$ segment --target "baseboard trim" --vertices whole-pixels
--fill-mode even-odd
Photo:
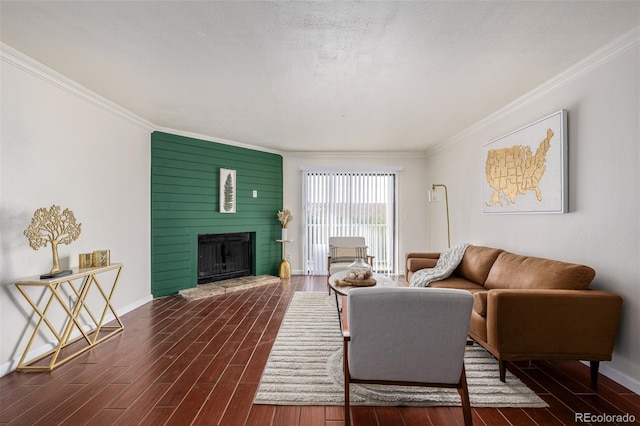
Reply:
[[[130,312],[154,299],[150,293],[149,295],[130,304],[118,310],[117,313],[120,317],[129,312]],[[1,365],[0,366],[0,377],[4,376],[16,370],[20,360],[19,356]],[[30,351],[25,359],[33,359],[53,349],[55,345],[52,343],[47,343]],[[108,315],[105,318],[105,322],[113,321],[114,317],[113,315]],[[72,339],[76,337],[80,336],[80,332],[76,331],[71,337]],[[89,331],[90,327],[87,324],[84,329]]]
[[[603,375],[617,383],[629,389],[635,393],[640,395],[640,381],[639,381],[628,376],[613,368],[609,365],[605,363],[601,362],[599,368],[599,372]],[[590,365],[588,361],[580,361],[584,364],[588,366]]]

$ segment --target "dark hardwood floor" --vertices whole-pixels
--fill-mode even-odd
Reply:
[[[187,303],[178,296],[157,299],[123,316],[125,331],[49,373],[12,373],[0,378],[0,423],[14,425],[262,425],[344,425],[342,407],[320,406],[269,406],[252,404],[262,372],[292,294],[296,291],[326,291],[326,277],[295,276],[278,285],[270,285]],[[589,387],[589,368],[578,362],[509,363],[509,369],[533,389],[549,404],[549,408],[530,409],[508,408],[473,408],[474,425],[576,425],[574,413],[607,414],[632,414],[640,424],[640,396],[601,375],[597,391]],[[462,425],[462,413],[458,407],[352,407],[353,425]],[[406,285],[402,278],[397,278],[398,285]]]

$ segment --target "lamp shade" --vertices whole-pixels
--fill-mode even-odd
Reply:
[[[434,185],[429,189],[428,194],[428,201],[431,202],[436,202],[440,201],[440,198],[439,193]]]
[[[440,200],[439,192],[437,191],[437,187],[443,187],[445,195],[446,213],[447,233],[448,245],[449,249],[451,247],[450,226],[449,212],[448,191],[446,185],[442,184],[432,184],[431,188],[428,193],[428,197],[430,202],[436,201]]]

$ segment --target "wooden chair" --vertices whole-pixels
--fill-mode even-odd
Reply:
[[[416,386],[455,388],[460,394],[465,425],[472,425],[472,418],[463,359],[473,302],[472,294],[462,290],[400,287],[396,288],[362,288],[351,290],[343,300],[343,331],[344,341],[343,356],[345,404],[345,422],[350,423],[349,383],[371,383],[387,385]]]

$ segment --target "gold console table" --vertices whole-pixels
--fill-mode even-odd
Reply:
[[[34,310],[39,318],[32,335],[17,366],[17,371],[50,371],[112,336],[122,331],[124,327],[111,302],[122,267],[122,263],[115,263],[108,266],[77,269],[73,269],[71,274],[49,279],[41,279],[37,276],[18,281],[14,284]],[[25,360],[35,340],[38,335],[53,335],[57,343],[53,349],[30,360]],[[29,293],[29,288],[41,288],[45,291],[35,300]],[[53,312],[63,317],[62,325],[57,328],[52,319]],[[109,311],[114,317],[115,325],[104,325],[105,318]],[[96,309],[93,299],[98,298],[101,311],[98,317],[91,311]],[[72,338],[74,330],[80,333],[79,337]],[[93,294],[91,302],[87,301],[89,293]],[[109,279],[109,285],[106,280],[102,284],[100,279]],[[115,271],[110,274],[105,274],[110,271]],[[82,325],[85,320],[88,324]]]

